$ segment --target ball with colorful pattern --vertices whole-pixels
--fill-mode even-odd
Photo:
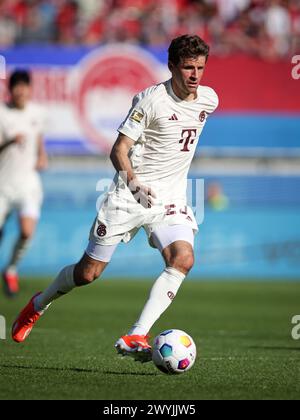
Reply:
[[[188,334],[181,330],[172,329],[163,332],[156,337],[154,341],[153,352],[153,361],[158,369],[167,374],[180,374],[189,371],[195,363],[197,351],[194,341]]]

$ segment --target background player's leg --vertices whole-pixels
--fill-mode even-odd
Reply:
[[[162,252],[167,267],[161,275],[156,281],[153,286],[148,300],[138,320],[130,331],[128,335],[146,335],[154,324],[170,305],[174,299],[183,281],[188,273],[191,269],[194,263],[194,257],[193,248],[190,243],[183,241],[176,241],[164,249]]]
[[[4,235],[4,231],[5,221],[1,224],[0,225],[0,245],[1,247],[1,243],[3,239]]]
[[[7,266],[6,271],[9,272],[17,272],[17,266],[23,257],[29,246],[37,225],[37,219],[29,217],[23,217],[21,216],[19,221],[20,225],[20,234],[17,240],[13,249],[12,254]]]
[[[5,292],[8,297],[14,297],[19,291],[19,279],[17,271],[17,265],[21,260],[28,248],[36,226],[37,221],[38,220],[30,217],[20,217],[20,234],[14,246],[10,259],[6,268],[3,274],[3,278],[5,286]]]
[[[7,218],[6,215],[3,215],[2,218],[0,214],[0,246],[2,241],[2,240],[4,236],[4,227],[6,223]]]
[[[4,228],[11,214],[9,209],[3,197],[0,197],[0,246],[4,235]]]

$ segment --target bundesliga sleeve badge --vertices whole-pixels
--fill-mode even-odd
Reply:
[[[144,117],[144,114],[141,112],[137,110],[133,110],[132,114],[130,116],[130,120],[132,121],[140,124],[142,121]]]

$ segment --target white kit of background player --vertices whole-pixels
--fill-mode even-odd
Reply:
[[[39,171],[45,169],[47,165],[47,158],[43,143],[43,136],[45,129],[45,113],[44,109],[30,100],[31,90],[31,83],[30,74],[24,70],[17,70],[12,73],[9,82],[9,88],[10,98],[9,102],[0,105],[0,238],[3,233],[5,223],[12,211],[17,210],[19,217],[19,236],[13,250],[9,261],[3,273],[4,290],[8,296],[14,296],[19,290],[17,267],[26,250],[33,235],[39,218],[43,198],[43,194]]]

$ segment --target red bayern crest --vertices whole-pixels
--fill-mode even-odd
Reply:
[[[105,224],[101,223],[100,223],[97,228],[97,235],[100,237],[105,237],[107,233],[107,228]]]
[[[199,116],[200,122],[204,122],[206,118],[206,112],[204,111],[202,111]]]

